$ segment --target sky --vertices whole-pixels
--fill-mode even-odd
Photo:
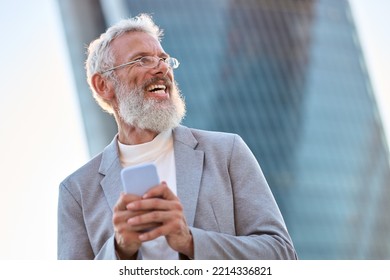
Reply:
[[[389,77],[390,71],[390,34],[387,27],[390,26],[390,0],[349,0],[360,40],[371,81],[381,115],[384,122],[384,128],[389,140],[390,138],[390,81]]]
[[[37,0],[33,1],[17,0],[0,0],[0,33],[2,37],[0,47],[0,107],[0,147],[2,147],[1,159],[0,216],[1,225],[0,238],[0,259],[56,259],[56,216],[58,189],[59,182],[88,159],[87,147],[72,79],[64,39],[59,21],[59,14],[53,0]]]
[[[33,1],[19,0],[0,0],[0,33],[2,37],[0,48],[0,72],[1,76],[0,89],[0,145],[2,149],[0,166],[2,182],[0,189],[0,260],[6,259],[45,260],[56,259],[56,220],[58,185],[60,181],[86,161],[89,156],[73,81],[63,32],[56,0],[37,0]],[[388,135],[390,135],[390,81],[387,77],[390,72],[390,35],[384,26],[389,26],[390,0],[350,0],[351,6],[373,87]]]

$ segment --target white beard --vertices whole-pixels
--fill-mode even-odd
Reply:
[[[170,85],[170,98],[162,101],[151,98],[144,99],[144,91],[147,86],[157,80],[162,80],[160,79],[152,79],[145,82],[142,86],[131,88],[120,82],[116,82],[115,88],[117,96],[119,109],[118,113],[122,120],[129,125],[135,126],[141,129],[147,129],[159,133],[166,130],[175,128],[180,124],[185,115],[185,103],[176,83]],[[165,82],[169,84],[171,82],[167,81]]]

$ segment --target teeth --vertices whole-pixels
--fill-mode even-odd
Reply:
[[[166,88],[166,86],[164,85],[152,85],[148,87],[147,90],[148,91],[163,90],[167,89]]]

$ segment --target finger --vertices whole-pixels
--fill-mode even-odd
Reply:
[[[176,228],[175,224],[177,225],[177,223],[170,222],[165,224],[160,224],[160,226],[152,228],[146,231],[141,233],[138,237],[139,240],[145,242],[143,241],[147,241],[155,239],[161,236],[167,236],[171,233],[177,230],[177,227]]]
[[[182,212],[183,208],[181,204],[178,200],[169,200],[158,198],[151,198],[149,199],[145,199],[131,202],[126,206],[127,210],[134,211],[156,211],[154,210],[164,211],[177,210]]]
[[[153,223],[168,224],[171,222],[183,219],[181,213],[173,211],[152,211],[145,214],[132,217],[132,218],[128,219],[127,223],[132,226],[136,226]]]
[[[133,201],[142,199],[141,198],[141,197],[135,195],[123,193],[122,191],[118,200],[115,205],[113,210],[116,211],[120,211],[127,210],[126,207],[126,205]]]
[[[129,216],[128,213],[124,212],[118,212],[113,215],[113,224],[115,229],[121,229],[123,233],[124,232],[129,232],[127,233],[134,232],[144,232],[151,229],[156,227],[161,226],[161,223],[154,222],[146,223],[135,224],[133,225],[126,222],[134,216]]]
[[[164,180],[162,183],[151,189],[142,196],[143,199],[153,198],[154,197],[158,197],[169,200],[177,199],[177,198],[174,193],[170,190],[166,182]]]
[[[122,223],[127,223],[127,221],[131,218],[136,216],[145,214],[151,211],[131,211],[125,210],[127,211],[116,211],[114,212],[112,217],[112,221],[114,225],[118,225]]]
[[[159,227],[163,224],[159,223],[150,223],[146,224],[138,225],[134,226],[128,225],[128,230],[139,233],[144,233],[154,229],[155,228]]]
[[[165,232],[164,231],[162,226],[145,232],[142,232],[138,237],[138,239],[142,242],[153,240],[161,236],[167,235],[163,233]]]

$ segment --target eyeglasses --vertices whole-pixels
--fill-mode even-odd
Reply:
[[[102,70],[101,74],[120,68],[137,63],[139,63],[141,67],[149,68],[153,68],[159,65],[160,61],[162,61],[168,65],[171,69],[175,69],[179,67],[180,63],[176,58],[170,57],[166,57],[162,58],[151,56],[145,56],[138,59],[119,65],[103,71]]]

